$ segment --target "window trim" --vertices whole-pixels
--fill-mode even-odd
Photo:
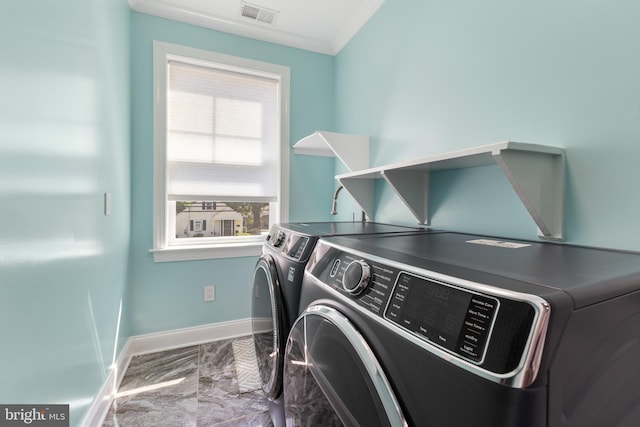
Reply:
[[[265,236],[256,236],[256,240],[233,242],[224,241],[218,243],[170,245],[169,232],[169,225],[167,221],[166,170],[166,112],[167,62],[170,58],[185,59],[192,63],[219,63],[231,69],[250,70],[280,76],[280,141],[278,154],[280,183],[278,191],[278,208],[269,213],[275,222],[287,222],[289,206],[290,96],[290,68],[285,66],[158,41],[153,41],[153,116],[154,120],[153,131],[154,158],[153,187],[153,247],[150,251],[153,255],[155,262],[181,261],[254,256],[260,255]]]

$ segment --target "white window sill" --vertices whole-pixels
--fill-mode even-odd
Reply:
[[[253,242],[249,243],[223,244],[207,246],[192,246],[172,247],[160,249],[154,249],[150,250],[154,258],[154,262],[166,262],[183,261],[202,260],[226,258],[247,257],[260,256],[262,249],[262,242]]]

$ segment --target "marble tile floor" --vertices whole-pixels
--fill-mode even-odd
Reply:
[[[206,427],[238,427],[243,426],[272,427],[266,399],[259,387],[257,372],[247,372],[246,364],[242,365],[238,359],[242,359],[242,345],[253,344],[250,337],[243,337],[133,357],[128,367],[117,394],[116,398],[105,419],[103,427]]]

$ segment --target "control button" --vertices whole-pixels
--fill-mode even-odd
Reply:
[[[273,240],[273,245],[274,247],[278,247],[281,246],[285,239],[286,235],[284,231],[283,230],[279,230],[275,236]]]
[[[330,271],[330,274],[329,274],[331,278],[335,277],[339,269],[341,263],[340,259],[336,259]]]
[[[366,289],[370,282],[371,278],[371,270],[368,264],[362,260],[355,260],[346,267],[343,277],[342,284],[344,290],[351,295],[356,296],[362,293]]]
[[[399,312],[389,309],[386,314],[387,317],[391,319],[397,323],[399,318]]]
[[[472,298],[466,314],[461,333],[457,346],[458,353],[474,361],[479,362],[482,358],[485,345],[488,339],[492,320],[496,313],[497,301],[491,298],[479,295],[477,295]]]

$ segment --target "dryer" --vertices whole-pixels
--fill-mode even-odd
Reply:
[[[291,330],[285,352],[284,381],[287,426],[311,425],[456,427],[461,426],[494,427],[633,427],[640,423],[640,254],[560,244],[497,239],[488,237],[445,232],[416,235],[331,237],[319,241],[307,265],[300,298],[301,313]]]
[[[277,427],[284,424],[282,392],[282,370],[285,344],[291,325],[298,315],[298,307],[301,284],[305,267],[318,239],[322,237],[342,235],[399,234],[427,232],[427,229],[369,222],[311,222],[301,223],[278,224],[273,226],[263,246],[263,252],[254,269],[251,301],[253,334],[262,388],[270,402],[272,417]]]

